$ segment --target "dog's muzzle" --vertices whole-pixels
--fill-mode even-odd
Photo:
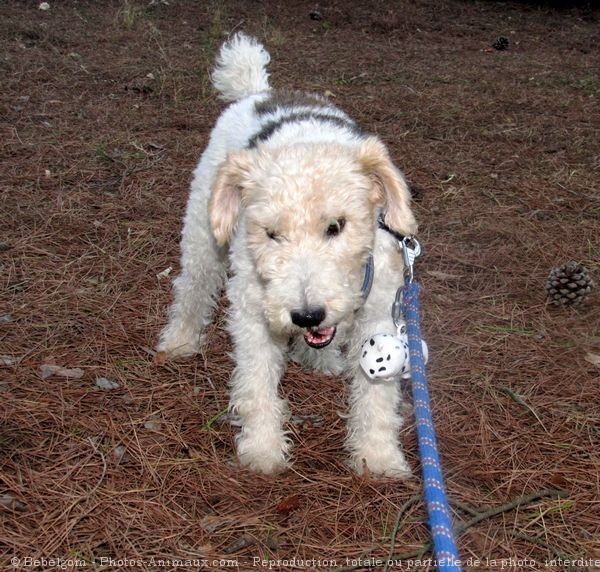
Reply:
[[[293,324],[302,328],[306,328],[304,335],[304,339],[309,346],[320,349],[328,345],[333,340],[336,330],[335,326],[319,327],[326,317],[326,311],[324,307],[314,307],[312,308],[304,308],[301,310],[295,310],[291,312],[291,319]]]

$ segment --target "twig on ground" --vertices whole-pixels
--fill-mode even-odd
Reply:
[[[471,519],[456,526],[455,531],[456,536],[461,534],[476,524],[487,519],[512,510],[523,505],[527,505],[542,498],[554,496],[558,498],[562,498],[569,495],[568,491],[556,489],[541,489],[541,490],[525,495],[519,497],[502,505],[481,511],[469,508],[464,510],[476,515]],[[431,543],[428,542],[418,549],[410,553],[394,555],[387,560],[402,560],[414,558],[420,554],[421,556],[431,548]],[[457,506],[460,506],[456,503],[451,503]]]
[[[395,542],[397,534],[399,529],[401,518],[410,507],[420,500],[421,496],[420,493],[409,498],[400,508],[397,515],[396,519],[390,538],[390,547],[387,559],[384,567],[382,572],[388,572],[392,557],[395,546]]]
[[[525,408],[534,416],[546,433],[548,432],[541,419],[535,410],[519,395],[509,388],[505,386],[497,386],[497,389],[502,392],[509,396],[514,401]]]
[[[513,531],[509,530],[508,533],[515,538],[521,539],[527,542],[541,547],[546,549],[550,551],[558,558],[565,560],[575,560],[577,559],[562,552],[557,548],[550,544],[540,539],[526,534],[520,531]],[[578,572],[582,569],[575,567],[577,568],[570,568],[571,571]]]
[[[552,496],[559,498],[565,497],[569,495],[568,491],[556,489],[542,489],[533,493],[521,496],[497,507],[493,507],[484,511],[478,511],[478,514],[468,521],[460,524],[456,528],[456,535],[460,534],[469,528],[482,521],[502,513],[510,511],[522,505],[527,505],[541,498]]]

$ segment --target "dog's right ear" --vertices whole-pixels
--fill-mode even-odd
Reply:
[[[243,186],[248,174],[252,152],[245,150],[231,154],[219,168],[211,192],[209,204],[209,215],[212,231],[218,245],[223,246],[229,242],[235,231],[241,208]]]

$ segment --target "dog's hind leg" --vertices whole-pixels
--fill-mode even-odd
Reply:
[[[217,245],[212,234],[208,220],[207,204],[211,177],[207,177],[201,161],[195,175],[184,221],[181,244],[181,272],[174,282],[174,300],[170,308],[168,322],[161,333],[157,350],[165,352],[169,357],[183,357],[192,355],[198,352],[201,344],[203,330],[211,322],[220,291],[223,285],[225,276],[225,253]]]

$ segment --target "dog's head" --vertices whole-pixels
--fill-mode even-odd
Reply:
[[[417,226],[410,205],[410,194],[402,174],[392,163],[385,147],[376,137],[369,137],[355,147],[332,144],[299,144],[278,148],[262,146],[232,154],[220,168],[213,187],[209,207],[211,225],[217,244],[224,245],[230,241],[239,227],[258,279],[265,289],[264,300],[265,317],[274,331],[281,333],[303,332],[307,343],[314,347],[324,347],[332,340],[338,325],[350,322],[360,303],[365,262],[373,248],[378,212],[383,211],[386,225],[402,234],[415,234]]]

